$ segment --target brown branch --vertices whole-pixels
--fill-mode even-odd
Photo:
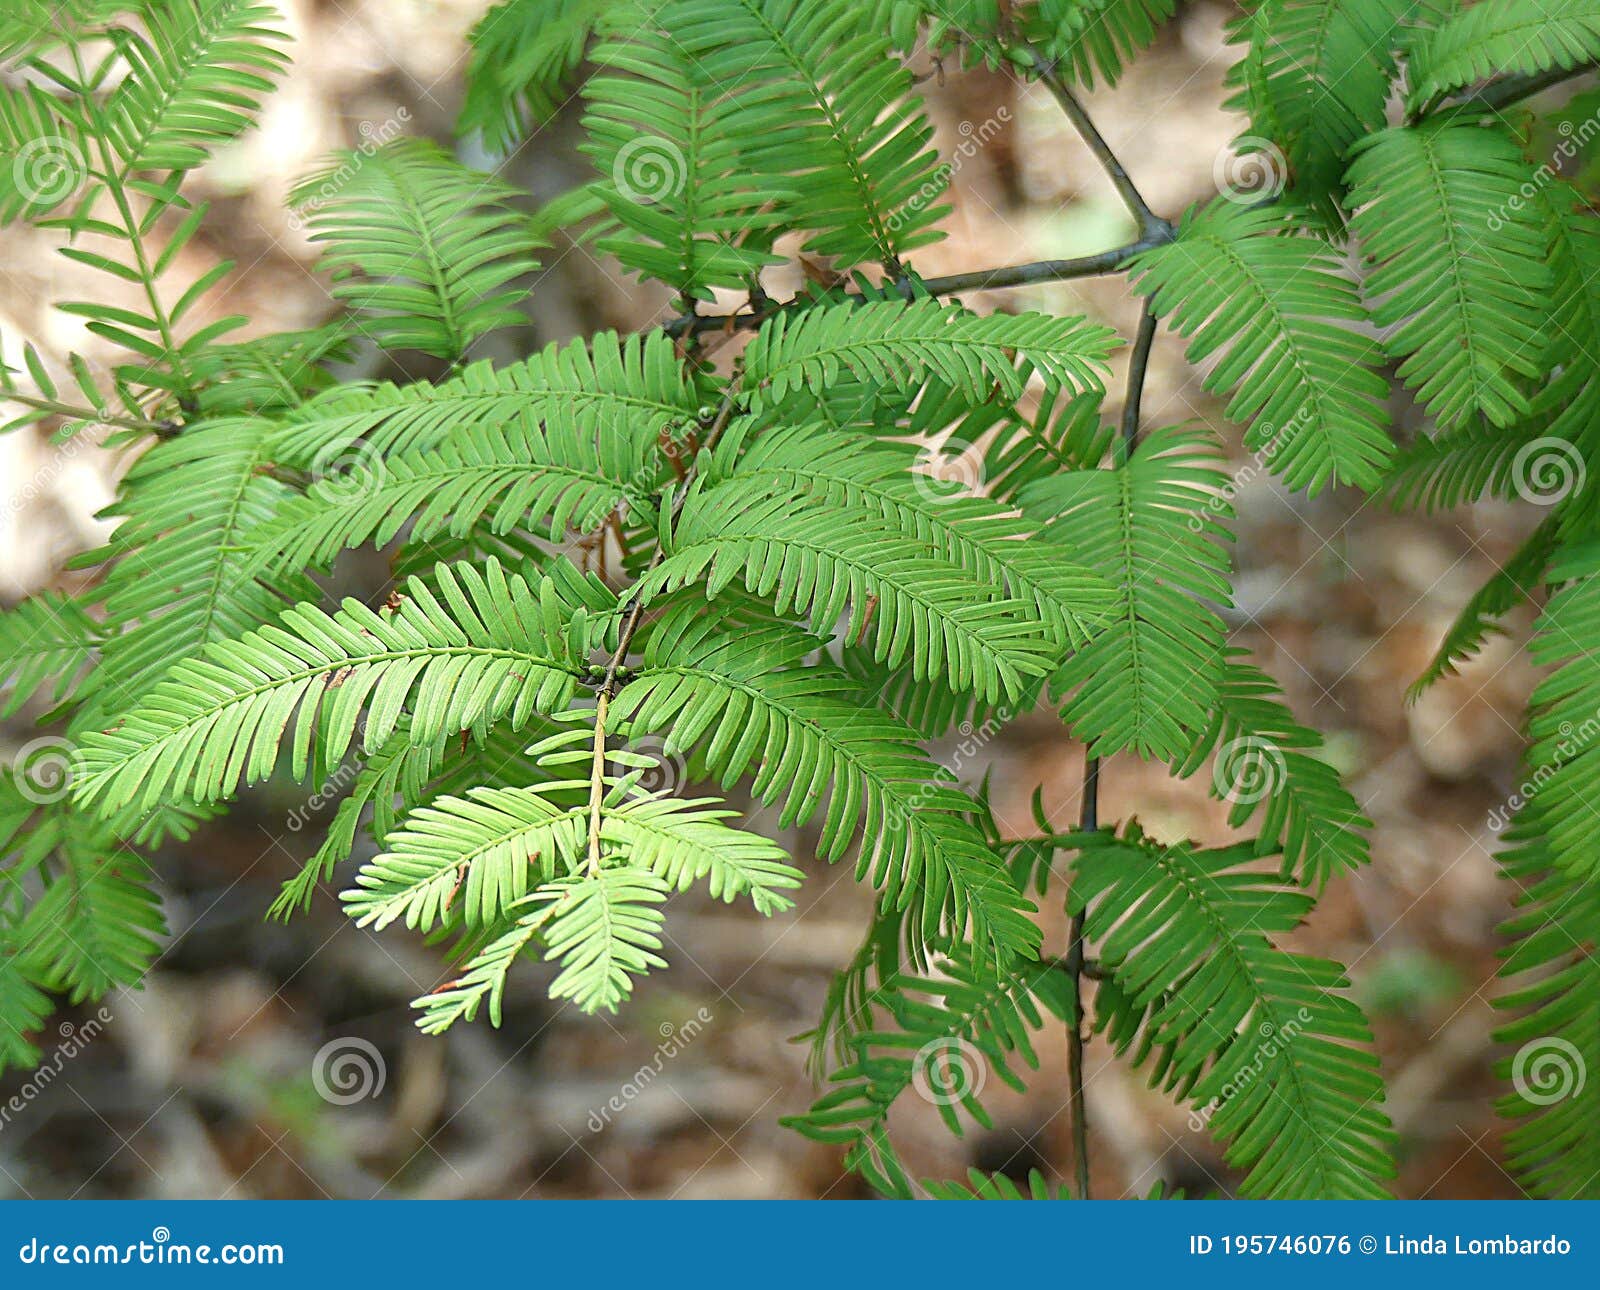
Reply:
[[[96,424],[142,432],[158,434],[169,429],[169,424],[113,415],[90,408],[63,403],[14,391],[0,391],[0,403],[11,403],[49,414],[64,420]]]
[[[1169,239],[1173,230],[1168,222],[1156,214],[1141,194],[1124,167],[1054,64],[1033,51],[1029,51],[1033,71],[1051,92],[1107,175],[1139,226],[1141,238],[1146,240],[1162,235]]]
[[[1131,459],[1138,440],[1143,394],[1157,323],[1151,304],[1147,299],[1143,310],[1130,357],[1125,397],[1120,426],[1121,460]]]
[[[1597,63],[1590,61],[1571,68],[1553,68],[1537,73],[1513,75],[1491,81],[1479,89],[1451,103],[1448,98],[1442,103],[1430,104],[1407,118],[1412,124],[1426,115],[1434,118],[1494,114],[1519,101],[1554,87],[1567,80],[1597,71]]]
[[[1068,951],[1061,965],[1069,977],[1072,1010],[1068,1057],[1069,1101],[1077,1193],[1080,1199],[1090,1198],[1089,1126],[1085,1095],[1085,1036],[1083,1009],[1083,980],[1087,975],[1099,979],[1098,964],[1092,972],[1086,955],[1084,910],[1071,916]],[[1051,63],[1029,50],[1033,73],[1047,86],[1105,172],[1136,221],[1141,234],[1133,246],[1143,250],[1172,241],[1175,232],[1172,224],[1154,212],[1069,86]],[[1143,391],[1157,322],[1148,300],[1144,307],[1131,354],[1119,437],[1113,460],[1119,465],[1131,458],[1138,441]],[[1086,750],[1079,829],[1086,835],[1099,829],[1098,795],[1101,761]],[[1115,267],[1137,252],[1129,252]]]
[[[1070,979],[1072,1011],[1068,1040],[1069,1086],[1069,1112],[1072,1132],[1076,1183],[1078,1199],[1090,1199],[1088,1123],[1084,1074],[1086,1038],[1084,1028],[1082,983],[1085,963],[1084,911],[1080,910],[1072,918],[1064,967]],[[1098,830],[1098,801],[1099,759],[1086,755],[1079,828],[1086,833]]]
[[[1099,980],[1099,972],[1090,973],[1085,955],[1084,912],[1080,910],[1071,919],[1068,951],[1063,965],[1071,980],[1072,1026],[1069,1035],[1069,1097],[1077,1186],[1080,1199],[1089,1199],[1088,1118],[1084,1094],[1084,1054],[1086,1038],[1083,1032],[1082,981],[1087,975]],[[1130,460],[1138,443],[1143,395],[1157,322],[1148,300],[1143,310],[1130,358],[1117,454],[1120,464]],[[1083,835],[1099,829],[1098,797],[1101,760],[1086,751],[1079,830]]]
[[[1010,288],[1105,275],[1119,271],[1135,256],[1171,241],[1174,232],[1168,225],[1128,244],[1083,257],[1037,261],[921,280],[906,285],[936,297],[972,291]],[[690,333],[751,330],[779,313],[812,307],[825,302],[816,297],[798,296],[787,301],[773,302],[759,308],[726,315],[678,315],[661,328],[671,337]],[[844,295],[845,303],[859,303],[867,298],[854,292]]]
[[[610,703],[618,691],[632,642],[643,620],[644,600],[635,594],[622,625],[617,646],[607,666],[597,692],[590,780],[588,847],[588,873],[592,876],[599,872],[601,864],[601,832],[607,761],[607,717]],[[736,402],[738,381],[731,382],[704,441],[703,448],[713,448],[731,417]],[[682,508],[695,472],[692,464],[677,485],[671,503],[671,515],[675,518]],[[666,555],[666,544],[659,544],[647,568],[647,573],[659,567]]]

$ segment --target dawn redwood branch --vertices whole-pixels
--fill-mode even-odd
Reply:
[[[1120,271],[1135,256],[1171,241],[1174,234],[1168,225],[1130,243],[1102,252],[1076,258],[1043,260],[920,280],[906,286],[936,297],[978,290],[1003,289],[1106,275]],[[816,306],[820,301],[814,297],[798,296],[793,299],[734,314],[713,315],[683,314],[664,325],[663,330],[674,337],[717,331],[737,331],[754,329],[778,313]],[[845,302],[856,302],[866,299],[859,293],[846,293]]]
[[[1102,135],[1054,67],[1034,54],[1034,71],[1048,87],[1104,169],[1140,227],[1139,237],[1127,244],[1085,257],[1038,261],[899,284],[909,297],[916,288],[933,297],[977,290],[1008,288],[1103,275],[1121,271],[1133,257],[1174,240],[1175,227],[1149,206]],[[1086,959],[1083,911],[1071,919],[1068,952],[1059,964],[1071,981],[1072,1014],[1069,1035],[1069,1096],[1077,1193],[1082,1200],[1090,1197],[1088,1123],[1084,1093],[1085,1045],[1082,981],[1102,978],[1101,966]],[[1143,308],[1130,359],[1117,451],[1118,463],[1130,458],[1138,440],[1143,392],[1157,321],[1148,301]],[[817,304],[816,298],[798,296],[788,301],[764,303],[743,312],[716,316],[687,311],[663,327],[669,335],[692,337],[703,332],[752,330],[776,314]],[[1090,834],[1098,830],[1099,759],[1086,753],[1079,831]],[[597,723],[591,822],[591,864],[598,864],[599,793],[604,768],[603,715]],[[638,621],[639,602],[633,603],[621,643],[600,693],[601,714]],[[861,301],[867,297],[857,292],[845,294],[845,301]]]
[[[1141,194],[1124,167],[1054,64],[1044,59],[1036,52],[1030,51],[1033,69],[1049,90],[1104,170],[1138,224],[1142,239],[1150,239],[1165,233],[1169,239],[1172,231],[1169,222],[1156,214]]]
[[[1082,983],[1086,975],[1100,980],[1099,971],[1091,973],[1085,956],[1084,911],[1080,910],[1071,919],[1068,950],[1063,965],[1071,980],[1072,1024],[1068,1039],[1069,1095],[1077,1187],[1080,1199],[1089,1199],[1088,1140],[1088,1119],[1084,1093],[1084,1051]],[[1116,457],[1120,465],[1130,460],[1138,443],[1143,395],[1157,322],[1149,300],[1145,301],[1130,358]],[[1101,760],[1086,751],[1085,756],[1079,830],[1083,834],[1095,833],[1099,827],[1098,796]]]
[[[91,408],[59,402],[55,400],[33,396],[14,390],[0,390],[0,403],[12,403],[29,409],[46,413],[63,420],[80,422],[149,433],[160,433],[170,429],[168,423],[140,420],[104,412]]]
[[[1147,299],[1143,310],[1130,357],[1124,404],[1120,421],[1121,441],[1121,459],[1125,461],[1131,458],[1138,441],[1143,394],[1157,323],[1151,304]]]
[[[1172,241],[1174,226],[1152,210],[1116,155],[1054,65],[1029,50],[1035,75],[1048,87],[1110,179],[1138,225],[1141,235],[1117,265],[1141,251]],[[1085,910],[1080,909],[1071,919],[1068,950],[1062,965],[1069,977],[1072,1008],[1068,1055],[1069,1101],[1076,1187],[1079,1199],[1090,1199],[1089,1128],[1084,1084],[1085,1044],[1083,1005],[1083,979],[1088,975],[1085,948]],[[1130,359],[1119,437],[1113,460],[1118,464],[1127,463],[1137,445],[1144,387],[1157,321],[1148,300],[1143,308]],[[1091,834],[1099,829],[1098,796],[1101,760],[1086,750],[1081,794],[1080,833]]]
[[[1447,101],[1431,115],[1449,115],[1494,112],[1571,79],[1594,72],[1600,65],[1592,61],[1586,61],[1574,67],[1548,69],[1538,73],[1507,76],[1490,82],[1477,91],[1453,103]]]
[[[597,692],[592,749],[588,812],[588,875],[594,877],[601,869],[601,834],[606,771],[608,761],[607,724],[609,705],[620,689],[628,655],[643,618],[644,598],[635,594],[621,626],[617,647],[607,665]],[[732,415],[737,397],[738,383],[735,378],[729,385],[703,444],[705,451],[714,448]],[[695,466],[691,463],[682,480],[675,483],[669,511],[674,520],[681,511],[695,474]],[[646,572],[653,572],[666,559],[666,543],[657,546]]]
[[[1088,1123],[1084,1084],[1085,1045],[1082,984],[1085,973],[1085,910],[1080,910],[1072,916],[1064,968],[1069,977],[1072,1006],[1068,1038],[1069,1112],[1072,1133],[1075,1176],[1078,1199],[1090,1199]],[[1086,754],[1079,829],[1086,833],[1098,830],[1098,786],[1100,763],[1098,759]]]
[[[1135,256],[1172,241],[1172,228],[1164,226],[1130,243],[1098,254],[1070,259],[1046,260],[925,280],[922,285],[930,294],[941,295],[968,291],[1022,286],[1110,274],[1120,271]]]

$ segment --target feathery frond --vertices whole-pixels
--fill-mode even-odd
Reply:
[[[479,361],[445,382],[343,387],[310,402],[288,420],[273,443],[282,459],[296,464],[338,460],[358,440],[380,455],[427,450],[473,426],[517,424],[525,415],[542,420],[548,434],[568,436],[590,432],[608,418],[635,428],[640,439],[650,439],[665,429],[694,422],[702,409],[665,334],[656,332],[620,338],[613,332],[599,332],[587,343],[552,344],[526,360],[500,369]]]
[[[438,570],[439,598],[417,578],[408,583],[407,598],[393,614],[374,612],[353,599],[331,616],[308,604],[286,610],[279,624],[209,648],[204,657],[179,664],[113,731],[86,733],[74,787],[78,802],[110,809],[135,801],[147,809],[165,796],[186,796],[202,803],[226,798],[242,781],[255,782],[272,773],[291,718],[296,714],[291,765],[297,778],[305,773],[315,742],[324,764],[337,764],[351,744],[362,708],[368,710],[361,743],[368,753],[382,746],[409,710],[411,739],[422,742],[503,719],[521,725],[533,712],[553,712],[568,701],[588,645],[581,614],[571,620],[548,578],[533,587],[492,561],[481,574],[469,566]]]
[[[0,1065],[31,1064],[39,1055],[25,1037],[50,1012],[46,991],[64,995],[74,1004],[101,998],[115,986],[136,987],[155,958],[166,930],[158,899],[150,888],[147,866],[110,827],[74,811],[64,798],[51,790],[41,801],[24,786],[25,766],[0,779],[0,874],[6,880],[0,902]]]
[[[1600,801],[1600,661],[1591,645],[1600,626],[1600,545],[1592,541],[1580,549],[1555,552],[1547,576],[1566,585],[1550,599],[1537,620],[1529,651],[1534,663],[1555,669],[1536,686],[1529,705],[1528,728],[1530,743],[1524,755],[1524,781],[1512,805],[1526,798],[1535,802],[1545,846],[1553,866],[1576,878],[1591,878],[1600,862],[1600,821],[1591,804]]]
[[[905,666],[919,680],[943,676],[956,691],[968,690],[993,703],[1020,693],[1028,677],[1044,674],[1052,661],[1048,642],[1029,630],[1029,606],[997,596],[976,576],[939,558],[865,507],[818,496],[752,493],[731,482],[691,490],[673,531],[668,555],[634,590],[646,602],[704,579],[704,595],[709,601],[735,580],[781,613],[804,617],[812,634],[831,634],[843,617],[842,638],[872,642],[873,657],[893,667]]]
[[[918,935],[930,941],[964,935],[999,954],[1027,951],[1038,944],[1038,931],[1025,915],[1030,908],[978,831],[964,819],[972,803],[918,747],[911,728],[862,701],[849,677],[812,657],[819,644],[788,627],[753,622],[717,624],[684,605],[665,616],[646,639],[643,666],[618,695],[612,710],[636,732],[664,732],[669,753],[697,748],[712,774],[727,786],[749,773],[754,794],[763,803],[781,802],[779,827],[819,821],[818,855],[836,862],[859,836],[858,876],[882,888],[885,908],[915,909]]]
[[[435,449],[398,453],[374,465],[369,478],[338,475],[314,483],[307,494],[284,505],[275,519],[251,536],[252,566],[325,567],[339,551],[371,542],[383,546],[404,529],[409,543],[424,543],[441,533],[461,539],[481,524],[496,535],[521,527],[539,529],[556,541],[570,528],[589,533],[626,502],[651,497],[664,469],[653,442],[644,443],[617,421],[602,422],[590,436],[550,433],[529,415],[501,428],[488,425],[468,427]]]
[[[1173,761],[1185,754],[1209,721],[1222,676],[1224,625],[1206,601],[1229,604],[1228,559],[1219,542],[1227,535],[1215,519],[1232,514],[1222,494],[1227,479],[1217,467],[1215,450],[1203,434],[1169,428],[1146,436],[1131,460],[1113,470],[1081,470],[1044,479],[1023,489],[1023,504],[1054,519],[1044,538],[1061,531],[1091,567],[1117,587],[1119,602],[1092,641],[1069,658],[1051,678],[1052,691],[1067,695],[1062,716],[1098,757],[1127,748],[1142,757]]]
[[[92,596],[105,610],[100,658],[85,683],[83,726],[103,726],[152,687],[174,662],[200,654],[204,647],[241,635],[280,612],[285,599],[310,599],[315,589],[297,568],[263,582],[254,577],[238,549],[264,528],[293,496],[293,489],[264,472],[269,421],[254,419],[224,419],[199,425],[152,447],[130,468],[111,513],[123,519],[99,558],[113,562],[110,571]]]
[[[1532,173],[1511,135],[1499,128],[1455,125],[1388,128],[1358,143],[1348,176],[1355,213],[1353,227],[1371,269],[1365,282],[1369,307],[1402,378],[1445,429],[1459,428],[1478,415],[1500,427],[1528,413],[1528,401],[1519,378],[1539,378],[1550,273],[1545,261],[1545,239],[1521,191]]]
[[[28,1070],[38,1064],[42,1053],[29,1037],[42,1029],[52,1010],[52,1002],[18,961],[15,950],[0,936],[0,1074],[16,1069]]]
[[[620,232],[598,238],[597,248],[614,254],[624,267],[669,284],[683,302],[712,299],[714,287],[753,288],[762,268],[782,261],[769,246],[799,188],[792,180],[761,172],[758,149],[771,143],[771,133],[752,135],[741,115],[755,106],[741,88],[759,65],[761,46],[738,41],[690,53],[682,32],[706,8],[705,0],[640,0],[617,5],[605,23],[606,36],[592,55],[603,70],[584,83],[586,150],[601,177],[595,186]]]
[[[1334,212],[1340,199],[1346,158],[1352,144],[1383,126],[1395,65],[1391,52],[1399,42],[1405,7],[1382,0],[1261,0],[1234,25],[1233,40],[1246,45],[1246,52],[1228,80],[1242,90],[1229,105],[1249,113],[1253,137],[1274,141],[1285,153],[1293,195],[1326,215]]]
[[[1592,952],[1600,937],[1600,890],[1590,877],[1561,872],[1540,836],[1545,823],[1545,804],[1530,807],[1506,835],[1498,863],[1518,892],[1517,911],[1500,930],[1510,941],[1500,976],[1517,984],[1495,1003],[1516,1016],[1497,1032],[1496,1039],[1513,1050],[1500,1064],[1499,1074],[1513,1085],[1500,1104],[1501,1113],[1519,1122],[1507,1134],[1508,1161],[1537,1196],[1555,1199],[1600,1199],[1600,1175],[1594,1167],[1600,1152],[1600,1083],[1593,1077],[1600,1059],[1600,963]]]
[[[82,129],[41,87],[0,85],[0,227],[20,219],[33,221],[51,214],[76,194],[84,184],[86,161]]]
[[[549,988],[552,999],[571,998],[584,1012],[613,1011],[632,991],[633,978],[667,965],[658,953],[663,916],[657,907],[667,899],[668,884],[652,873],[623,866],[570,875],[542,884],[520,903],[514,923],[469,960],[461,976],[414,1001],[420,1012],[417,1025],[426,1033],[439,1034],[460,1019],[470,1021],[486,1002],[493,1024],[499,1024],[506,980],[513,963],[537,940],[544,944],[546,960],[559,960],[560,971]]]
[[[567,80],[581,61],[599,18],[614,5],[614,0],[500,0],[479,20],[469,36],[471,55],[466,72],[467,91],[457,126],[462,133],[479,131],[490,148],[509,155],[520,140],[555,114],[565,98]]]
[[[1496,620],[1530,599],[1532,591],[1538,587],[1545,568],[1555,548],[1555,526],[1548,521],[1539,527],[1508,561],[1500,568],[1469,598],[1446,633],[1428,666],[1407,689],[1407,701],[1414,702],[1432,685],[1447,675],[1455,675],[1461,665],[1477,654],[1489,637],[1500,630]]]
[[[288,62],[284,35],[274,26],[281,18],[272,5],[249,0],[141,0],[117,7],[135,10],[143,31],[118,23],[107,30],[129,70],[104,107],[105,136],[123,172],[186,170],[199,165],[216,148],[247,128],[260,101]]]
[[[1085,644],[1113,604],[1112,588],[1105,580],[1057,550],[1046,550],[1031,541],[1031,526],[1025,518],[954,483],[946,483],[914,469],[923,458],[912,445],[866,441],[817,425],[767,430],[747,446],[732,434],[724,438],[710,477],[738,486],[743,494],[798,495],[827,500],[848,508],[869,510],[952,565],[967,571],[999,595],[1030,604],[1043,629],[1055,635],[1064,646]]]
[[[42,593],[0,614],[0,716],[11,716],[36,695],[44,694],[57,703],[67,698],[92,662],[102,631],[76,600],[53,593]]]
[[[1213,753],[1216,759],[1212,777],[1213,794],[1231,803],[1229,825],[1239,829],[1259,812],[1261,817],[1255,846],[1259,855],[1282,853],[1282,877],[1321,891],[1328,881],[1367,862],[1370,856],[1364,831],[1371,827],[1352,794],[1342,785],[1337,770],[1319,757],[1322,737],[1296,722],[1273,679],[1243,660],[1244,651],[1229,650],[1212,720],[1177,771],[1180,776],[1192,775]]]
[[[872,261],[897,271],[904,255],[943,236],[934,226],[948,208],[936,202],[943,185],[933,173],[932,130],[913,91],[910,71],[891,51],[880,30],[862,24],[859,9],[849,0],[688,0],[672,8],[672,35],[690,58],[715,66],[730,56],[738,59],[740,92],[731,96],[719,115],[723,130],[748,142],[751,170],[793,191],[784,213],[784,225],[810,233],[803,247],[811,255],[835,257],[841,266]]]
[[[1593,0],[1485,0],[1454,13],[1413,50],[1410,100],[1413,108],[1427,104],[1447,93],[1498,75],[1525,74],[1577,67],[1600,59],[1600,5]]]
[[[1039,1060],[1029,1034],[1049,1019],[1074,1025],[1069,981],[1055,964],[1021,959],[1000,969],[981,958],[959,953],[939,963],[939,976],[922,978],[898,973],[873,994],[872,1006],[887,1014],[888,1026],[862,1034],[854,1040],[855,1060],[832,1075],[832,1086],[806,1114],[784,1121],[812,1140],[847,1145],[846,1164],[886,1196],[910,1198],[911,1184],[889,1138],[887,1120],[895,1101],[914,1086],[924,1091],[952,1132],[961,1135],[966,1119],[991,1129],[993,1122],[977,1095],[983,1085],[982,1064],[1015,1090],[1024,1088],[1013,1062],[1037,1070]]]
[[[1127,836],[1086,835],[1074,866],[1070,905],[1086,911],[1086,932],[1098,942],[1101,964],[1137,1002],[1151,1007],[1148,1025],[1157,1044],[1168,1045],[1175,1070],[1195,1079],[1188,1095],[1213,1132],[1228,1143],[1227,1160],[1248,1170],[1242,1190],[1252,1197],[1381,1198],[1382,1180],[1392,1176],[1391,1131],[1381,1108],[1382,1088],[1366,1022],[1343,992],[1348,984],[1338,964],[1286,951],[1267,939],[1294,929],[1311,905],[1308,897],[1246,867],[1256,858],[1250,846],[1202,852],[1184,843],[1161,847],[1131,829]]]
[[[563,785],[559,783],[521,788],[475,789],[465,798],[444,798],[410,816],[385,841],[389,849],[363,867],[345,898],[347,912],[361,924],[381,929],[400,918],[409,927],[431,930],[448,911],[470,926],[487,926],[508,915],[534,885],[571,874],[580,867],[587,841],[588,802],[565,805],[551,798]],[[712,799],[682,799],[626,791],[607,803],[601,818],[601,843],[626,857],[632,867],[651,872],[676,891],[708,879],[712,896],[729,901],[746,893],[759,912],[770,915],[793,904],[782,892],[799,885],[801,877],[774,842],[730,828],[724,821],[735,815]]]
[[[289,199],[307,220],[311,241],[321,247],[320,267],[334,278],[333,295],[356,311],[356,326],[388,348],[411,349],[453,360],[484,334],[528,321],[516,307],[527,293],[512,283],[538,266],[533,252],[540,244],[527,217],[509,205],[517,191],[497,177],[467,168],[430,140],[400,139],[368,152],[341,152],[298,185]]]
[[[52,820],[54,845],[72,854],[67,870],[54,878],[15,931],[16,949],[35,980],[77,1003],[101,997],[116,985],[137,986],[159,953],[167,928],[143,861],[104,835],[88,836],[82,824]]]
[[[1022,7],[1020,16],[1030,43],[1048,58],[1060,60],[1074,81],[1090,89],[1098,80],[1107,86],[1117,85],[1129,63],[1152,43],[1177,10],[1176,0],[1042,0],[1035,6]]]
[[[1133,266],[1137,289],[1151,296],[1151,307],[1191,341],[1187,354],[1192,363],[1219,356],[1204,385],[1214,393],[1234,392],[1226,415],[1249,426],[1244,446],[1266,457],[1290,486],[1314,495],[1329,482],[1376,488],[1393,449],[1385,430],[1387,385],[1376,373],[1377,348],[1358,329],[1366,317],[1354,287],[1337,272],[1338,261],[1325,241],[1298,235],[1279,211],[1219,199],[1184,218],[1175,242],[1144,254]]]
[[[1057,318],[1039,314],[979,316],[929,299],[900,304],[892,302],[823,306],[793,314],[780,314],[763,325],[745,353],[746,387],[757,406],[772,406],[800,387],[824,388],[844,372],[901,390],[913,390],[934,376],[977,403],[995,395],[1012,402],[1023,393],[1027,369],[1019,370],[1017,354],[1051,386],[1086,391],[1102,389],[1108,355],[1117,342],[1112,331],[1081,318]]]

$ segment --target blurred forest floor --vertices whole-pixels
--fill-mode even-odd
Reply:
[[[716,903],[680,898],[668,923],[670,971],[650,978],[620,1018],[588,1018],[545,1001],[543,974],[527,970],[497,1032],[481,1022],[432,1040],[415,1033],[407,1001],[442,980],[442,958],[405,934],[360,932],[343,918],[331,893],[289,926],[262,921],[277,887],[313,849],[329,816],[292,785],[250,793],[229,819],[155,858],[175,936],[142,992],[114,997],[102,1032],[90,1008],[62,1015],[78,1031],[46,1087],[15,1073],[0,1081],[0,1102],[26,1086],[26,1110],[0,1121],[0,1196],[593,1196],[795,1197],[860,1195],[831,1149],[806,1143],[777,1123],[815,1096],[795,1035],[813,1025],[829,978],[857,946],[872,904],[847,871],[816,866],[796,912],[768,921]],[[1343,960],[1373,1021],[1401,1141],[1401,1196],[1494,1197],[1520,1194],[1501,1166],[1491,1039],[1496,934],[1513,892],[1494,875],[1489,814],[1513,790],[1530,669],[1519,651],[1531,615],[1523,611],[1474,664],[1409,708],[1402,695],[1469,594],[1508,556],[1536,517],[1493,503],[1419,519],[1340,490],[1307,503],[1255,471],[1170,335],[1158,338],[1145,405],[1147,424],[1200,420],[1223,436],[1240,470],[1236,636],[1285,687],[1300,719],[1320,728],[1374,826],[1374,865],[1329,889],[1297,946]],[[191,274],[224,255],[240,265],[223,305],[267,330],[312,324],[333,312],[310,246],[288,223],[284,194],[324,154],[404,119],[408,132],[448,137],[461,90],[465,35],[483,0],[280,0],[296,39],[294,68],[260,126],[204,172],[210,238],[189,248]],[[1126,239],[1127,221],[1114,195],[1043,91],[1025,96],[1000,76],[929,68],[924,86],[944,156],[957,155],[947,240],[918,254],[925,275],[1101,250]],[[1222,110],[1227,4],[1192,3],[1115,92],[1090,95],[1089,107],[1153,204],[1169,217],[1213,191],[1241,121]],[[115,471],[86,453],[64,463],[34,434],[0,439],[0,599],[61,582],[60,561],[95,542]],[[1088,1091],[1098,1195],[1146,1194],[1157,1181],[1226,1194],[1236,1180],[1204,1133],[1097,1046]],[[950,1138],[930,1105],[904,1098],[893,1127],[917,1176],[957,1177],[967,1166],[1069,1173],[1064,1034],[1041,1036],[1042,1070],[1023,1097],[989,1081],[995,1130]],[[570,246],[555,247],[534,289],[531,329],[496,357],[603,326],[632,330],[669,316],[668,301]],[[104,290],[28,231],[0,236],[0,332],[12,363],[24,338],[53,353],[96,346],[46,302]],[[1082,754],[1044,710],[989,746],[1001,821],[1024,832],[1036,785],[1057,825],[1075,822]],[[1102,819],[1137,817],[1159,837],[1230,838],[1205,771],[1186,782],[1120,757],[1102,774]],[[1114,279],[966,297],[973,306],[1087,313],[1131,334],[1138,312]],[[572,107],[511,160],[511,177],[544,199],[579,180]],[[346,1105],[319,1095],[311,1071],[323,1046],[356,1040],[382,1058],[383,1088]],[[344,575],[365,594],[384,576],[377,561]],[[1047,926],[1047,951],[1064,949],[1064,918]],[[623,1085],[660,1064],[634,1097]],[[16,724],[0,733],[14,747],[29,736]]]

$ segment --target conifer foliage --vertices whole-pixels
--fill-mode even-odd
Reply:
[[[290,57],[281,17],[266,0],[16,0],[1,15],[0,215],[47,229],[123,303],[60,302],[118,357],[110,367],[31,349],[0,376],[7,430],[95,436],[134,454],[87,581],[0,613],[2,706],[40,725],[0,785],[0,1068],[30,1064],[51,1006],[138,983],[167,935],[148,857],[274,775],[318,783],[353,755],[361,764],[322,848],[273,909],[288,916],[334,887],[357,924],[449,942],[453,963],[415,1007],[424,1032],[501,1016],[509,975],[542,972],[552,998],[612,1012],[668,961],[672,896],[693,886],[773,918],[820,865],[844,861],[880,898],[860,955],[841,970],[813,1039],[826,1090],[795,1123],[888,1195],[1055,1197],[1089,1192],[1081,1042],[1097,1037],[1200,1116],[1253,1196],[1381,1196],[1394,1170],[1378,1058],[1341,966],[1284,947],[1323,889],[1369,859],[1360,807],[1267,678],[1229,641],[1231,483],[1209,428],[1142,425],[1139,399],[1153,331],[1170,326],[1255,451],[1295,490],[1351,487],[1429,506],[1494,493],[1549,508],[1530,546],[1468,606],[1421,685],[1464,662],[1531,586],[1551,585],[1534,652],[1554,669],[1533,699],[1530,798],[1504,861],[1522,904],[1507,926],[1514,1165],[1546,1195],[1600,1195],[1600,988],[1594,977],[1600,745],[1587,737],[1600,703],[1595,410],[1600,289],[1590,197],[1539,167],[1515,105],[1600,61],[1600,8],[1586,0],[1484,0],[1466,7],[1359,0],[1258,0],[1234,30],[1247,150],[1276,182],[1265,197],[1227,190],[1168,220],[1149,208],[1078,102],[1078,90],[1116,81],[1174,13],[1170,0],[501,0],[475,28],[462,130],[504,155],[575,97],[593,178],[535,218],[511,184],[420,138],[333,156],[292,195],[344,314],[323,328],[243,339],[220,305],[231,264],[184,283],[176,266],[209,217],[184,180],[249,127]],[[998,68],[1059,101],[1127,202],[1137,237],[1101,256],[997,270],[995,286],[1121,271],[1144,308],[1115,425],[1100,413],[1119,337],[1094,318],[971,311],[917,259],[942,233],[944,166],[916,86],[927,55]],[[895,1153],[893,1110],[909,1089],[933,1098],[953,1132],[988,1123],[976,1067],[1015,1087],[1071,1031],[1075,1181],[916,1180]],[[1053,710],[1090,752],[1082,829],[1010,838],[934,752],[950,731],[998,724],[1038,706]],[[671,291],[673,315],[640,335],[600,334],[491,364],[483,338],[514,347],[545,237],[562,232]],[[1129,757],[1209,774],[1247,839],[1219,850],[1097,819],[1095,786]],[[331,606],[313,579],[348,549],[391,546],[403,578]],[[340,382],[336,364],[358,342],[447,362],[441,377],[401,385]],[[774,301],[766,274],[800,256],[831,265],[830,284]],[[1425,435],[1397,449],[1386,362],[1429,417]],[[943,482],[929,465],[928,435],[982,458],[982,483]],[[740,817],[739,794],[808,842],[792,856]],[[1570,1060],[1588,1102],[1547,1097],[1549,1054]],[[702,789],[653,784],[653,748],[686,760]],[[1064,955],[1042,936],[1051,902],[1073,920]],[[373,858],[345,867],[360,831]]]

